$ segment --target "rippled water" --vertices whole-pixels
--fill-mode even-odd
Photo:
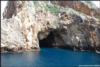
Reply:
[[[82,52],[76,51],[78,52],[74,51],[61,49],[53,48],[42,48],[40,52],[32,52],[16,53],[7,53],[1,54],[1,66],[4,67],[65,67],[69,66],[67,67],[71,66],[70,67],[74,66],[89,65],[100,65],[100,54],[97,54],[93,52],[88,52],[90,51],[86,52]]]

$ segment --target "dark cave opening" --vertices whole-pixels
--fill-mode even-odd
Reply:
[[[39,40],[39,44],[40,48],[46,48],[44,47],[48,48],[52,48],[53,46],[54,40],[54,36],[53,32],[50,32],[48,36],[45,38],[41,40]]]

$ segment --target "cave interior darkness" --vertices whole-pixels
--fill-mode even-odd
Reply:
[[[50,32],[48,36],[45,38],[41,40],[39,40],[39,44],[40,48],[52,48],[53,47],[53,43],[55,43],[54,36],[53,32]]]
[[[56,48],[67,49],[72,50],[74,49],[70,46],[64,43],[64,42],[60,36],[58,30],[54,30],[50,32],[47,37],[41,40],[39,38],[39,44],[40,48]],[[58,38],[57,40],[55,39]]]

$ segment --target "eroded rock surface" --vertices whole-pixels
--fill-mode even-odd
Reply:
[[[1,51],[21,51],[19,50],[26,51],[30,51],[33,49],[40,49],[40,45],[39,41],[45,39],[47,39],[43,41],[48,41],[42,44],[44,44],[49,45],[45,43],[49,42],[53,42],[51,43],[50,43],[52,47],[67,48],[73,49],[76,50],[93,50],[99,52],[100,52],[100,22],[94,17],[93,17],[86,15],[82,14],[80,15],[76,14],[73,12],[66,12],[71,9],[62,11],[62,8],[57,6],[50,2],[46,2],[42,1],[38,2],[30,1],[9,1],[7,6],[5,10],[3,15],[3,19],[1,21]],[[58,14],[54,14],[52,10],[52,7],[54,11],[55,10],[59,8]],[[45,5],[49,5],[50,8],[49,8]],[[56,13],[58,12],[56,11],[55,11]],[[49,10],[46,9],[48,8]],[[52,31],[52,36],[51,34]],[[54,7],[56,8],[53,8]]]

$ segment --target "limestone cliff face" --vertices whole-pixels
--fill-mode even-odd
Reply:
[[[89,1],[83,2],[85,1],[53,1],[51,2],[60,6],[65,7],[73,8],[73,9],[83,13],[91,16],[93,12],[94,17],[95,16],[100,16],[99,8],[98,8],[90,2]],[[88,2],[90,3],[87,3]]]
[[[65,7],[58,5],[55,4],[49,1],[8,1],[7,7],[6,7],[4,12],[3,14],[3,18],[1,21],[1,51],[18,51],[22,50],[25,51],[29,50],[29,51],[33,49],[40,49],[41,43],[39,42],[45,39],[49,39],[44,41],[50,42],[47,44],[46,42],[42,44],[51,45],[52,47],[69,48],[76,50],[93,50],[100,51],[100,23],[97,18],[93,17],[90,16],[83,13],[78,13],[80,12],[76,11],[70,7]],[[52,36],[51,34],[52,32]]]

